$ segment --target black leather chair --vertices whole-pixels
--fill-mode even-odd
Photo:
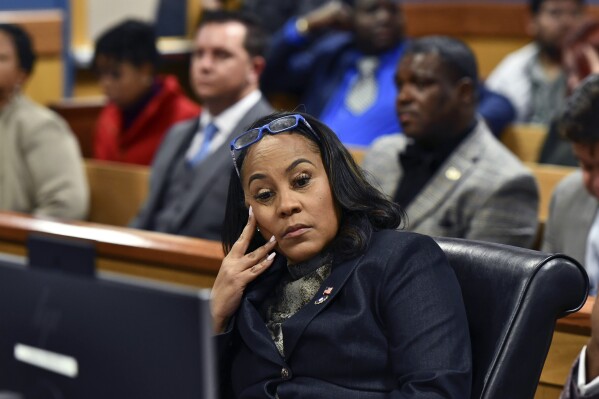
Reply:
[[[473,352],[473,384],[471,398],[490,399],[533,399],[553,335],[556,319],[580,309],[586,300],[588,292],[588,278],[583,268],[573,259],[561,254],[554,255],[498,244],[447,238],[435,238],[445,253],[459,280],[467,312]]]

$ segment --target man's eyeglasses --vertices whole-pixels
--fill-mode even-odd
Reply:
[[[235,151],[239,151],[244,149],[259,141],[263,136],[263,132],[266,130],[272,135],[292,130],[298,127],[300,121],[302,121],[312,135],[320,142],[320,139],[314,130],[306,120],[304,117],[298,114],[294,114],[278,118],[261,127],[248,130],[232,140],[230,144],[231,154],[236,172],[240,177],[240,172],[237,165],[237,161],[235,155]]]

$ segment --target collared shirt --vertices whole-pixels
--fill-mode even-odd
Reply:
[[[529,64],[527,69],[527,73],[531,82],[531,114],[528,122],[549,125],[555,114],[556,110],[559,110],[565,102],[566,96],[566,79],[565,75],[562,71],[556,76],[551,78],[547,76],[540,62],[538,53]]]
[[[506,56],[491,73],[486,81],[487,87],[507,97],[517,110],[517,122],[529,123],[533,122],[549,124],[552,114],[565,100],[566,81],[563,73],[553,80],[547,78],[540,64],[539,56],[540,50],[538,45],[533,42]]]
[[[321,120],[333,130],[344,144],[352,146],[369,146],[374,139],[382,135],[396,133],[402,131],[397,117],[395,107],[396,88],[393,82],[397,63],[403,55],[405,48],[404,42],[393,49],[379,56],[379,65],[376,71],[376,78],[378,85],[378,90],[375,102],[365,111],[359,114],[355,114],[344,104],[350,86],[359,74],[355,63],[364,55],[356,50],[354,54],[355,59],[353,67],[347,70],[341,84],[333,95],[320,116]]]
[[[417,142],[413,142],[406,147],[405,151],[399,154],[399,160],[403,172],[403,176],[398,186],[393,200],[405,209],[416,197],[437,172],[441,166],[467,136],[472,133],[476,125],[476,119],[466,130],[456,137],[451,138],[433,147],[427,147]]]
[[[576,376],[576,383],[580,392],[580,397],[589,397],[592,395],[599,395],[599,378],[596,378],[590,381],[587,381],[586,372],[586,351],[588,347],[584,346],[579,356],[578,367],[578,372]]]
[[[223,144],[225,140],[229,137],[235,127],[248,111],[260,101],[262,95],[259,90],[255,90],[217,116],[212,116],[207,108],[205,108],[199,119],[199,129],[194,137],[186,154],[186,159],[191,159],[201,146],[203,141],[205,128],[212,122],[217,126],[218,130],[215,134],[210,144],[209,153],[213,152]],[[239,134],[243,133],[240,130]]]

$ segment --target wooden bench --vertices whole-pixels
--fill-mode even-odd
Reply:
[[[88,218],[90,222],[119,226],[126,226],[137,213],[147,197],[150,170],[148,167],[136,165],[86,159],[85,167],[90,189],[90,212]]]
[[[509,126],[508,126],[501,136],[501,142],[523,162],[537,162],[544,142],[547,134],[547,127],[543,125],[529,124],[514,124]]]
[[[88,158],[93,158],[93,145],[96,122],[106,101],[104,97],[87,97],[89,98],[63,99],[59,101],[51,102],[48,106],[64,118],[78,140],[83,157]]]
[[[547,220],[549,213],[549,209],[551,197],[555,188],[560,181],[567,176],[577,170],[577,168],[564,166],[541,164],[530,162],[526,162],[525,164],[531,171],[535,177],[538,183],[540,197],[539,216],[539,220],[543,222]]]

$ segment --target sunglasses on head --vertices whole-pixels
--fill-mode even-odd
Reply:
[[[230,142],[231,155],[237,175],[240,176],[240,172],[237,165],[237,160],[235,155],[235,151],[240,151],[260,141],[266,131],[273,135],[292,130],[298,127],[300,120],[306,126],[311,134],[320,142],[320,139],[314,130],[303,116],[296,114],[292,114],[278,118],[260,127],[251,129],[244,132]]]

